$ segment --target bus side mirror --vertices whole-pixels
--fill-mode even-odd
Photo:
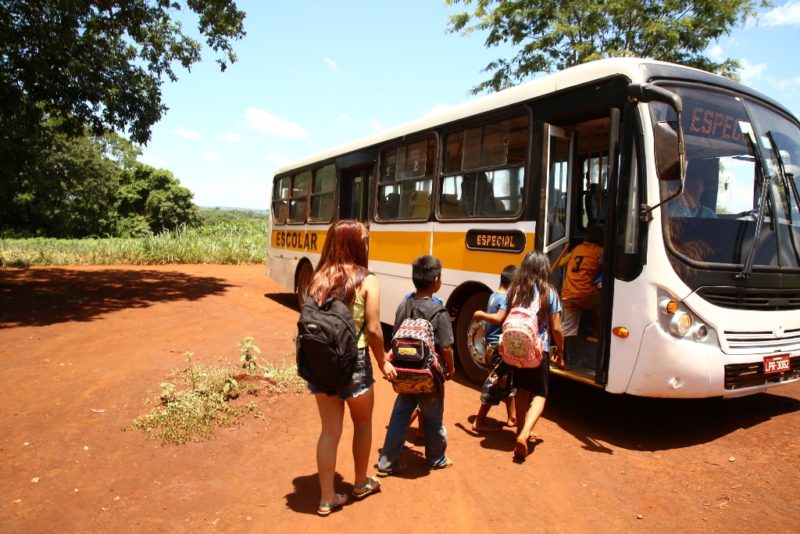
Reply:
[[[677,118],[676,122],[659,122],[654,125],[653,131],[656,153],[656,167],[659,180],[666,181],[680,180],[682,184],[685,173],[685,159],[684,136],[682,128],[682,101],[679,95],[660,87],[646,83],[629,86],[628,91],[629,97],[642,102],[658,102],[668,105],[675,111]]]
[[[655,159],[658,179],[662,181],[673,181],[681,179],[681,168],[680,145],[678,133],[669,122],[659,122],[654,125]]]

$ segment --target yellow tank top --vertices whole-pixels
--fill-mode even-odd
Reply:
[[[363,348],[367,347],[366,333],[362,330],[365,320],[365,302],[359,293],[360,289],[356,291],[355,299],[351,311],[356,332],[361,332],[357,344],[358,348]]]

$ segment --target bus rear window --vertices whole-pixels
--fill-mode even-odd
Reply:
[[[273,186],[272,215],[273,221],[278,224],[284,224],[286,221],[288,210],[288,206],[289,190],[291,181],[291,177],[284,177],[275,181]]]

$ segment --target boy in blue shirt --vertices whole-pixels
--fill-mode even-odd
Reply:
[[[505,402],[507,413],[507,426],[514,426],[516,422],[513,396],[515,392],[512,383],[512,368],[501,359],[497,349],[501,332],[501,322],[497,322],[498,312],[507,313],[508,309],[506,298],[506,292],[517,271],[517,266],[508,264],[502,271],[500,277],[500,286],[489,298],[486,311],[477,310],[473,316],[473,320],[484,320],[484,333],[485,363],[491,371],[483,385],[480,400],[481,404],[472,427],[472,431],[493,431],[499,428],[485,425],[485,419],[491,407],[499,404],[501,400]]]
[[[453,462],[446,456],[447,432],[443,423],[444,401],[444,384],[440,384],[437,392],[416,394],[402,393],[397,394],[384,443],[377,465],[377,475],[383,477],[396,474],[404,469],[405,465],[399,461],[405,441],[406,432],[415,408],[419,407],[424,432],[425,456],[429,469],[439,469],[452,466]],[[436,352],[445,365],[447,381],[453,377],[455,371],[452,348],[454,341],[450,316],[442,305],[433,300],[435,294],[441,287],[441,262],[433,256],[425,255],[416,259],[412,264],[412,278],[416,291],[410,296],[411,306],[419,311],[421,316],[429,320],[433,327]],[[394,327],[394,332],[409,315],[408,299],[404,299],[397,309]]]

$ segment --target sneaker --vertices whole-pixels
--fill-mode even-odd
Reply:
[[[435,466],[429,466],[429,469],[434,470],[436,470],[448,468],[454,466],[454,463],[448,456],[443,463]]]
[[[406,469],[406,465],[402,463],[399,463],[393,467],[385,469],[382,469],[378,467],[376,471],[376,475],[380,477],[386,477],[396,475]]]

